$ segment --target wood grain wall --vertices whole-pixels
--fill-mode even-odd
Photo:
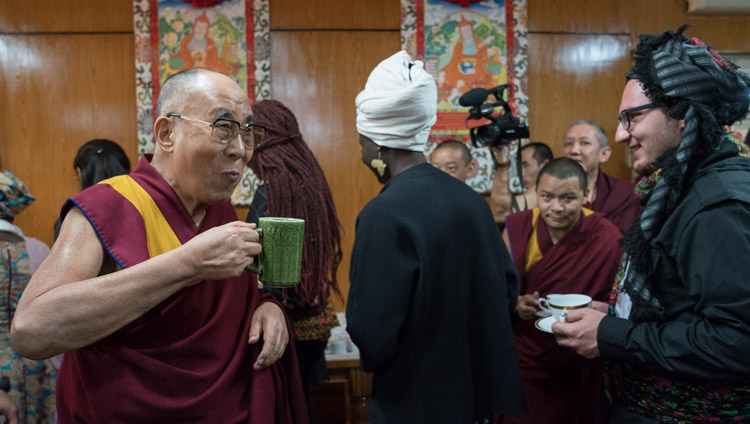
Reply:
[[[52,244],[52,227],[64,199],[78,191],[72,161],[78,146],[92,138],[110,138],[122,144],[133,163],[137,158],[132,0],[28,0],[0,2],[0,167],[16,173],[29,187],[38,200],[15,221],[30,235]],[[272,96],[286,104],[298,116],[303,134],[326,172],[344,230],[344,258],[338,274],[345,293],[348,289],[348,264],[357,213],[381,188],[361,162],[355,125],[354,97],[362,88],[370,71],[378,62],[399,49],[399,0],[271,0],[272,56]],[[562,135],[572,121],[585,118],[599,122],[612,138],[624,76],[639,33],[661,32],[688,22],[694,25],[689,34],[700,37],[721,51],[750,52],[750,15],[687,16],[685,0],[528,0],[530,129],[532,139],[546,141],[559,155]],[[615,145],[613,157],[603,166],[606,172],[628,179],[629,173],[624,146]]]

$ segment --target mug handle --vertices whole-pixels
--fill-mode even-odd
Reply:
[[[249,265],[245,267],[246,270],[257,273],[257,274],[261,275],[263,271],[263,267],[262,263],[259,263],[258,266]],[[263,233],[263,229],[259,227],[255,230],[259,235],[259,241],[262,240]],[[257,257],[259,258],[262,256],[260,255]],[[260,259],[259,262],[261,262]]]
[[[257,267],[250,265],[249,265],[245,267],[246,270],[254,272],[260,275],[261,273],[262,275],[263,267],[262,265],[258,265]]]

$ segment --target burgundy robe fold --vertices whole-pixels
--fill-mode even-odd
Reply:
[[[112,423],[116,422],[161,423],[169,422],[264,423],[307,423],[308,419],[293,344],[289,343],[284,356],[276,363],[263,371],[255,371],[252,366],[261,349],[261,345],[247,345],[252,314],[261,302],[274,300],[260,297],[255,275],[245,271],[239,278],[216,281],[199,281],[187,286],[120,330],[89,346],[66,353],[58,376],[57,404],[60,423]],[[82,210],[96,230],[105,248],[124,269],[149,259],[143,219],[135,207],[109,184],[97,184],[68,200],[61,211],[63,217],[74,205]],[[200,227],[196,226],[177,195],[146,159],[142,158],[131,177],[150,195],[181,243],[213,227],[237,220],[236,212],[229,202],[209,207]]]
[[[596,300],[605,301],[612,286],[622,252],[618,244],[622,233],[599,212],[581,217],[575,227],[556,244],[552,243],[541,216],[538,220],[537,241],[543,254],[542,259],[526,271],[525,259],[528,241],[533,231],[533,209],[507,216],[507,231],[511,247],[511,254],[520,278],[520,295],[539,291],[541,297],[554,293],[562,294],[575,293],[587,294]],[[503,423],[584,423],[593,422],[597,383],[596,378],[598,363],[581,357],[572,350],[558,346],[553,336],[534,327],[535,320],[522,320],[514,315],[514,334],[529,411],[529,417],[518,419],[504,419]]]
[[[640,213],[642,208],[636,199],[634,193],[634,183],[622,180],[609,176],[599,168],[596,187],[596,198],[593,203],[585,203],[584,207],[591,209],[604,215],[615,224],[622,234],[624,234]]]

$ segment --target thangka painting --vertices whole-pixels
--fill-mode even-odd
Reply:
[[[479,87],[487,89],[510,83],[512,90],[506,90],[506,98],[516,116],[525,123],[528,112],[528,100],[526,96],[527,43],[527,30],[526,25],[527,7],[526,0],[401,0],[401,46],[414,58],[424,61],[426,69],[435,77],[438,90],[438,118],[425,149],[425,154],[429,155],[437,144],[450,139],[462,141],[469,147],[476,165],[476,174],[468,179],[466,183],[480,193],[490,191],[494,174],[494,163],[489,149],[485,147],[476,148],[471,144],[468,125],[473,127],[487,122],[476,120],[467,123],[468,108],[459,105],[460,96],[473,88]],[[511,190],[520,191],[520,182],[517,176],[515,159],[511,160]],[[519,140],[511,142],[511,154],[514,159]],[[495,102],[492,96],[487,102]]]
[[[155,118],[155,108],[161,84],[171,75],[181,70],[199,67],[211,69],[230,76],[246,90],[252,103],[270,98],[270,37],[269,0],[180,0],[134,0],[134,19],[136,62],[136,79],[139,155],[153,151],[153,125]],[[249,205],[258,182],[248,167],[233,197],[233,204]]]

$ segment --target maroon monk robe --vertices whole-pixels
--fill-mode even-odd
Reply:
[[[245,272],[239,278],[217,281],[200,281],[187,286],[120,330],[89,346],[66,353],[58,375],[57,404],[60,423],[104,423],[127,422],[140,423],[203,422],[226,423],[307,423],[308,419],[293,344],[289,343],[282,358],[266,370],[255,371],[252,366],[260,352],[262,343],[251,345],[247,343],[252,314],[260,303],[273,300],[259,296],[255,275]],[[106,250],[124,269],[149,259],[143,220],[134,206],[108,184],[97,184],[70,199],[63,207],[62,216],[74,205],[82,210],[95,228]],[[151,196],[182,244],[210,228],[238,219],[230,202],[209,207],[200,227],[196,226],[175,192],[143,157],[131,176]]]
[[[624,234],[640,213],[642,208],[636,199],[634,193],[634,183],[625,181],[609,176],[599,168],[596,187],[596,197],[593,203],[588,202],[583,205],[584,207],[603,214],[616,225],[622,234]]]
[[[512,257],[520,278],[520,295],[539,291],[541,298],[551,293],[567,294],[572,293],[587,294],[596,300],[605,301],[611,288],[622,252],[618,245],[622,233],[601,214],[595,213],[584,217],[584,213],[572,230],[554,245],[542,218],[538,218],[537,241],[544,257],[526,272],[525,258],[528,240],[533,231],[532,222],[533,211],[529,210],[508,216],[506,222]],[[513,327],[526,398],[529,406],[529,416],[524,418],[504,418],[503,423],[589,423],[594,421],[597,392],[597,361],[584,359],[572,350],[558,346],[553,335],[535,329],[535,320],[522,320],[514,315]]]

